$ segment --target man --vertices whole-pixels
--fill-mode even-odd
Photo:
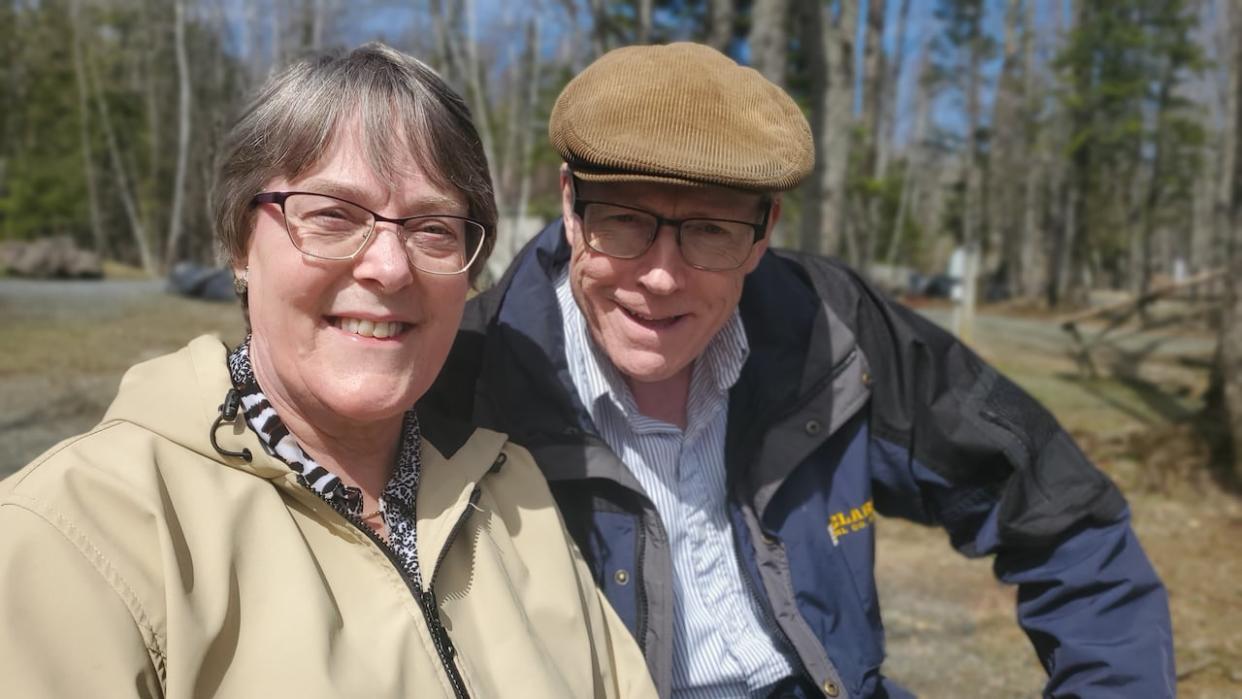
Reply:
[[[505,432],[534,452],[593,574],[642,646],[661,696],[909,697],[882,674],[883,634],[873,571],[875,512],[943,526],[957,549],[969,556],[994,555],[998,578],[1018,586],[1018,616],[1049,675],[1048,695],[1151,697],[1173,695],[1172,643],[1166,593],[1129,528],[1127,506],[1117,489],[1088,462],[1048,412],[954,339],[871,288],[835,260],[767,250],[782,199],[812,168],[813,148],[808,125],[791,98],[755,72],[702,45],[621,48],[597,60],[565,88],[550,117],[550,139],[564,160],[560,180],[564,216],[528,245],[499,284],[474,299],[436,395],[443,408]]]

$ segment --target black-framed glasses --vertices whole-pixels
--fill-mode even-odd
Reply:
[[[605,202],[574,198],[574,213],[581,219],[585,243],[596,252],[619,259],[633,259],[642,256],[653,244],[663,225],[675,226],[679,251],[684,261],[692,267],[708,271],[726,271],[741,267],[748,258],[754,245],[765,236],[772,203],[765,201],[762,220],[758,222],[705,218],[672,219],[638,208]]]
[[[466,217],[436,214],[394,218],[385,217],[355,203],[337,197],[309,192],[262,192],[251,199],[251,205],[276,204],[280,206],[290,240],[299,251],[309,256],[329,260],[347,260],[356,257],[372,239],[377,221],[395,224],[411,265],[417,269],[433,274],[452,275],[467,271],[480,252],[486,231],[485,225]]]

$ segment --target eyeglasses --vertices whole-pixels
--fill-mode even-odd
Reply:
[[[464,217],[434,214],[397,218],[385,217],[350,201],[331,196],[306,192],[263,192],[251,199],[251,207],[263,204],[280,205],[289,239],[299,251],[309,256],[329,260],[347,260],[356,257],[371,240],[377,222],[395,223],[411,266],[425,272],[441,275],[454,275],[467,271],[480,252],[486,231],[484,224]]]
[[[585,243],[596,252],[619,259],[633,259],[642,256],[653,244],[661,227],[667,224],[676,227],[678,248],[683,259],[691,267],[708,271],[728,271],[742,266],[749,257],[752,247],[765,236],[771,205],[765,205],[762,220],[758,223],[724,219],[699,218],[679,219],[666,218],[642,209],[604,202],[575,199],[574,212],[581,219]]]

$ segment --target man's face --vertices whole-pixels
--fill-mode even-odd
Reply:
[[[567,239],[572,248],[569,273],[571,288],[593,338],[615,366],[628,380],[645,383],[664,381],[688,370],[733,313],[739,301],[745,275],[754,269],[766,248],[771,228],[779,214],[779,200],[774,205],[763,239],[754,245],[740,268],[723,271],[707,271],[688,266],[678,248],[675,226],[662,225],[650,249],[635,259],[617,259],[592,250],[585,242],[582,220],[573,213],[574,185],[564,170],[561,179],[563,212]],[[598,183],[578,181],[576,196],[580,199],[640,208],[668,219],[707,218],[760,222],[763,217],[763,198],[757,194],[719,187],[697,187],[642,182]]]

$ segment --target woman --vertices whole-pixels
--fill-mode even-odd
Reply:
[[[231,262],[251,334],[230,352],[215,338],[197,338],[181,351],[131,368],[101,425],[61,444],[0,485],[0,671],[7,696],[323,696],[613,696],[654,694],[638,649],[594,585],[564,531],[550,496],[529,455],[499,434],[456,425],[412,409],[444,363],[471,283],[492,246],[496,207],[481,145],[462,100],[423,64],[376,44],[343,56],[300,63],[268,81],[226,142],[214,205],[220,243]]]

